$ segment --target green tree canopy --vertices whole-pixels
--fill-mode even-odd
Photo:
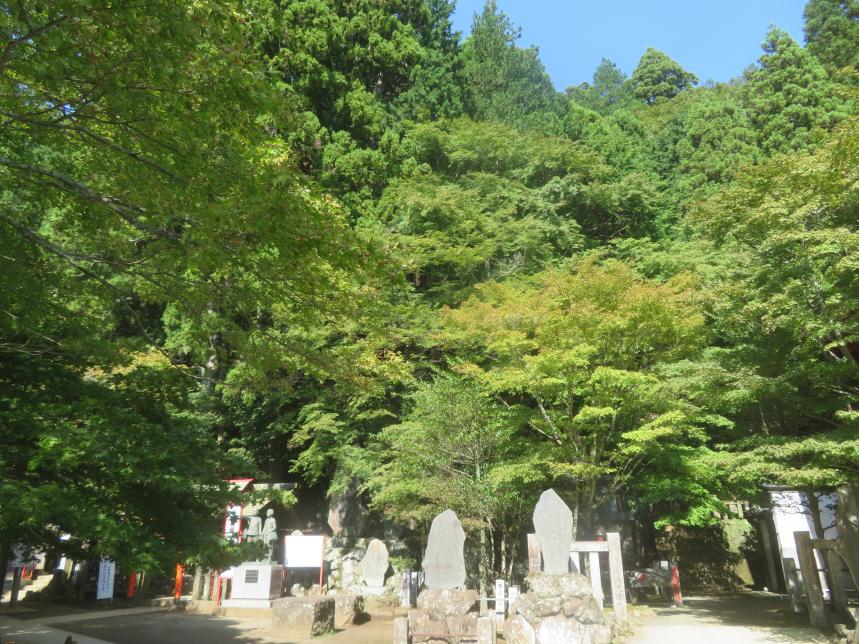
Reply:
[[[633,94],[637,99],[642,100],[651,105],[659,99],[669,99],[698,82],[698,78],[692,73],[685,70],[675,61],[659,50],[649,48],[641,58],[630,80]]]
[[[477,120],[491,119],[514,123],[523,118],[536,114],[554,111],[558,105],[558,97],[549,77],[538,57],[536,48],[519,48],[516,44],[521,32],[497,6],[494,0],[487,0],[482,12],[475,15],[470,35],[463,44],[463,52],[466,85],[468,89],[468,113]]]
[[[847,67],[859,68],[859,2],[855,0],[810,0],[806,5],[804,11],[804,28],[806,42],[809,50],[831,71]]]
[[[757,133],[760,147],[767,153],[784,152],[809,145],[826,130],[831,130],[848,112],[848,104],[837,92],[825,69],[809,51],[804,49],[782,30],[772,28],[763,44],[764,54],[759,60],[759,65],[745,71],[744,100],[752,125]]]

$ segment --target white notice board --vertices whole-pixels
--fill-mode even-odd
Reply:
[[[284,556],[284,566],[287,568],[320,568],[323,564],[324,535],[288,535],[285,537]]]
[[[96,600],[106,599],[112,599],[114,592],[115,568],[115,562],[103,557],[100,562],[97,581]]]

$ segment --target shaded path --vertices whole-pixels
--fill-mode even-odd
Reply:
[[[763,643],[796,644],[812,644],[832,641],[828,636],[809,626],[807,615],[794,615],[786,603],[776,596],[765,596],[755,593],[745,593],[736,595],[712,597],[692,597],[684,600],[683,608],[674,608],[667,605],[653,606],[654,617],[636,629],[626,641],[644,644],[660,644],[690,642],[697,644],[752,644]]]

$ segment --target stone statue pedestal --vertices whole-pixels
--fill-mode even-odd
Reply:
[[[273,600],[280,597],[283,578],[283,566],[268,562],[246,562],[231,569],[232,577],[232,586],[230,597],[222,601],[221,605],[225,607],[244,608],[271,608]]]

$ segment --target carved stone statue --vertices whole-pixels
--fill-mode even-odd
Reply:
[[[262,520],[257,511],[256,513],[250,516],[249,519],[248,525],[244,532],[244,540],[248,542],[255,542],[260,541],[262,529]]]
[[[262,530],[262,540],[266,547],[266,552],[270,560],[273,559],[274,549],[278,539],[277,532],[277,526],[273,509],[268,509],[266,513],[266,518]]]

